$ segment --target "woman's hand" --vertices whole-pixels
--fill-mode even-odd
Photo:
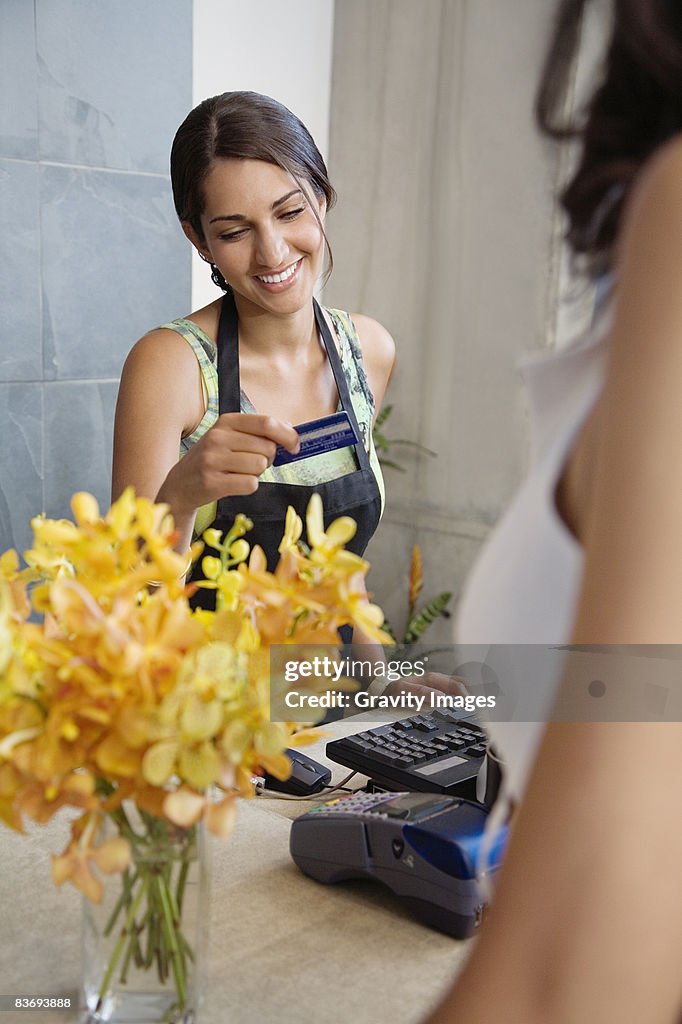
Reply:
[[[407,676],[389,683],[383,692],[385,694],[404,694],[408,693],[426,697],[428,702],[431,692],[436,691],[455,697],[467,696],[465,681],[460,677],[447,675],[437,672],[427,672],[422,676]]]
[[[177,464],[171,468],[157,495],[157,500],[168,502],[177,514],[194,512],[199,507],[227,496],[252,494],[258,489],[260,475],[272,465],[278,444],[293,453],[299,449],[299,437],[293,427],[275,418],[258,414],[228,413],[220,416],[216,422]]]

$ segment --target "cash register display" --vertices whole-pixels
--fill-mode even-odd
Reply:
[[[431,793],[413,793],[402,793],[393,799],[380,804],[380,813],[386,815],[390,818],[396,818],[408,821],[418,821],[448,807],[457,805],[460,801],[445,797],[439,797]]]

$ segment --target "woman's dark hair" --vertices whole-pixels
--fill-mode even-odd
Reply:
[[[215,160],[224,158],[253,159],[275,164],[290,173],[300,187],[307,181],[318,200],[324,198],[328,210],[334,203],[337,195],[330,182],[324,161],[309,131],[289,109],[274,99],[254,92],[237,91],[225,93],[205,100],[193,109],[178,129],[172,146],[170,163],[171,181],[176,212],[181,222],[188,222],[200,238],[204,238],[200,220],[204,207],[204,182]],[[217,268],[212,265],[212,278],[218,286],[226,290],[228,286]],[[333,263],[331,251],[323,230],[331,269]],[[314,205],[312,210],[322,224]]]
[[[586,255],[593,269],[609,268],[626,198],[641,166],[658,146],[682,129],[682,4],[677,0],[614,0],[612,32],[599,84],[580,123],[565,123],[561,114],[570,88],[588,0],[561,0],[536,100],[536,117],[541,130],[556,140],[580,136],[583,148],[578,166],[560,199],[569,219],[567,239],[575,253]]]

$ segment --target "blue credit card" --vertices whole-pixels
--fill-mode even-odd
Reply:
[[[294,426],[300,438],[300,448],[296,454],[292,454],[282,446],[278,446],[272,466],[277,466],[291,463],[323,453],[350,446],[358,443],[358,438],[346,412],[342,410],[332,415]]]

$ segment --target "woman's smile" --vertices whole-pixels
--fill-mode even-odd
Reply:
[[[280,292],[286,290],[293,285],[304,257],[300,258],[279,271],[262,275],[254,275],[254,278],[260,286],[271,292]]]

